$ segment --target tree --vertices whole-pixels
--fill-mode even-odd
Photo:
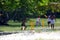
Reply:
[[[15,9],[19,7],[19,0],[12,0],[14,1],[10,0],[0,0],[0,11],[1,9],[0,15],[2,12],[2,15],[0,17],[1,21],[0,19],[0,24],[3,25],[7,25],[8,19],[10,19],[6,16],[9,16],[7,12],[11,12],[10,13],[14,11]],[[11,16],[11,15],[10,14],[10,16]]]
[[[59,3],[60,1],[59,0],[0,0],[0,9],[6,12],[9,12],[11,14],[8,16],[11,18],[14,16],[15,19],[17,18],[18,20],[20,20],[20,18],[24,18],[24,17],[36,17],[40,15],[43,15],[46,14],[48,10],[52,10],[52,13],[53,11],[57,11],[58,12],[60,11],[60,4],[50,4],[51,2]],[[15,17],[15,16],[17,16]],[[53,5],[54,5],[54,6]],[[16,14],[16,15],[15,15]]]

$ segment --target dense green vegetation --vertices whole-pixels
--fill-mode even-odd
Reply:
[[[44,17],[45,14],[49,14],[48,15],[51,13],[52,14],[53,13],[57,16],[55,17],[59,17],[60,19],[60,0],[0,0],[0,15],[2,12],[3,16],[0,16],[0,18],[1,18],[3,22],[0,23],[7,24],[8,21],[12,19],[12,20],[16,21],[15,20],[21,21],[23,18],[27,17],[28,18],[35,18],[39,16]],[[1,20],[0,19],[0,21],[1,21]]]
[[[0,0],[0,9],[5,10],[3,11],[8,11],[12,12],[18,9],[19,7],[21,12],[21,13],[25,13],[27,15],[28,14],[32,15],[33,13],[36,14],[36,12],[38,16],[40,14],[43,15],[41,14],[46,13],[46,11],[52,9],[50,10],[59,12],[60,10],[60,2],[59,4],[60,1],[58,0],[23,0],[25,1],[21,0],[12,0],[14,1],[10,0]],[[52,2],[52,3],[51,4],[51,2]]]

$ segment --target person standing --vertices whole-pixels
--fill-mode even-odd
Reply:
[[[22,25],[21,30],[26,30],[26,19],[23,19],[22,22],[21,27]]]
[[[51,15],[51,29],[54,29],[55,19],[56,18],[55,15]]]
[[[38,18],[36,20],[36,26],[41,25],[40,18],[40,16],[38,16]]]
[[[51,17],[50,19],[51,15],[49,15],[48,18],[48,27],[50,27],[51,21]]]
[[[51,15],[46,16],[46,15],[44,16],[48,19],[47,20],[48,27],[50,27],[51,21]]]

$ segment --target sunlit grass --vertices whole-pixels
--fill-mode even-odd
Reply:
[[[15,22],[11,20],[8,22],[9,26],[0,26],[0,31],[21,31],[21,22]],[[56,19],[55,26],[55,27],[59,27],[60,25],[60,21],[59,23],[60,19]],[[27,20],[26,24],[27,28],[27,30],[30,30],[30,20]],[[47,19],[42,19],[41,20],[42,23],[42,20],[44,20],[44,27],[47,27]],[[30,19],[33,20],[36,25],[36,19]],[[43,26],[38,26],[37,29],[41,27]],[[36,27],[36,26],[35,25],[35,27]],[[37,31],[37,30],[36,29],[36,31]],[[55,31],[56,31],[56,30],[55,29]]]

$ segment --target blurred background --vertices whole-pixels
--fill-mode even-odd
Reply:
[[[45,20],[47,20],[44,16],[44,15],[48,15],[47,16],[51,14],[54,14],[55,15],[57,19],[56,18],[56,22],[55,26],[60,26],[60,21],[59,23],[60,17],[60,0],[0,0],[0,30],[6,31],[4,30],[8,31],[7,30],[9,31],[13,30],[17,31],[15,30],[20,30],[21,25],[21,21],[25,19],[26,17],[27,21],[26,24],[29,28],[30,23],[29,22],[30,18],[32,21],[33,19],[35,23],[36,21],[36,19],[39,15],[42,21],[43,19],[44,21],[44,26],[47,26],[47,21]]]

